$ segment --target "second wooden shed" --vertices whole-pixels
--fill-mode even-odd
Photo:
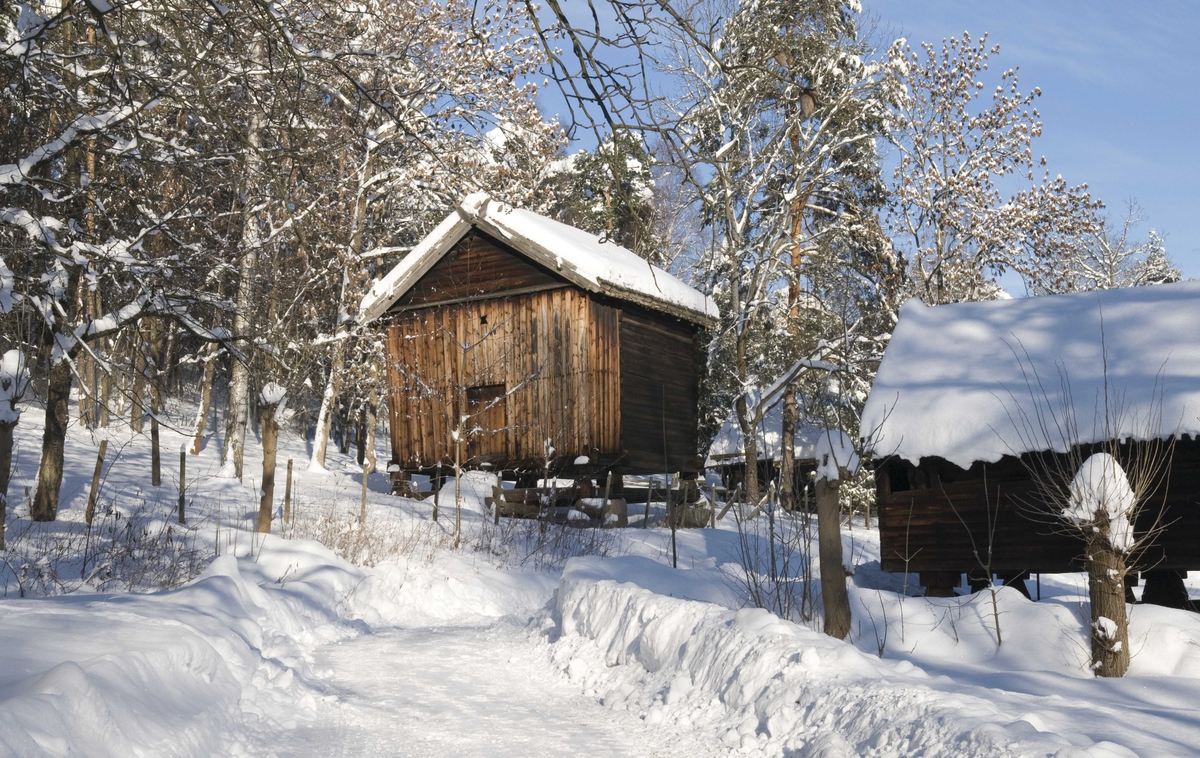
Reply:
[[[884,570],[917,573],[930,594],[950,594],[963,573],[979,573],[985,566],[1009,580],[1035,573],[1078,572],[1085,562],[1083,543],[1040,503],[1044,494],[1031,472],[1058,469],[1106,448],[1105,440],[1122,440],[1117,457],[1122,460],[1134,452],[1129,442],[1161,440],[1165,465],[1134,529],[1153,537],[1134,563],[1138,570],[1170,573],[1178,587],[1177,571],[1200,570],[1200,281],[1135,288],[928,307],[915,300],[904,305],[863,412],[861,428],[875,452],[881,559]]]

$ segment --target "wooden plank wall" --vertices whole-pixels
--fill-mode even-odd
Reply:
[[[517,253],[504,243],[476,230],[471,230],[404,295],[390,309],[397,312],[417,306],[438,304],[445,302],[562,286],[566,284],[565,280]]]
[[[974,550],[985,556],[989,541],[989,518],[995,529],[992,544],[994,569],[1002,574],[1023,571],[1052,573],[1082,570],[1083,543],[1065,532],[1053,517],[1048,516],[1038,490],[1020,459],[1009,457],[989,464],[977,463],[966,471],[939,458],[923,459],[919,468],[897,458],[884,461],[877,471],[877,496],[881,544],[881,563],[885,571],[901,572],[906,570],[967,572],[979,569]],[[1200,570],[1200,441],[1185,438],[1175,443],[1169,475],[1147,499],[1136,529],[1145,533],[1161,515],[1162,532],[1137,563],[1137,569]]]
[[[453,460],[452,434],[460,388],[505,384],[505,453],[480,456],[482,460],[504,468],[528,467],[543,461],[548,438],[558,458],[619,453],[620,429],[619,337],[614,308],[592,302],[586,293],[568,286],[529,294],[404,311],[395,315],[388,329],[391,430],[394,456],[405,468],[419,468]]]
[[[675,319],[626,304],[622,306],[620,325],[621,416],[623,446],[628,456],[627,473],[658,473],[664,470],[694,472],[700,465],[697,448],[700,362],[695,326]],[[664,451],[664,424],[666,435]]]

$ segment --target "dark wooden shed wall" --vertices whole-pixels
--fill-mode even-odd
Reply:
[[[569,285],[565,279],[522,256],[506,244],[476,230],[471,230],[407,292],[390,308],[393,313],[419,306],[423,306],[496,296],[517,294]]]
[[[876,469],[882,568],[888,571],[930,571],[969,572],[981,569],[975,551],[986,560],[991,529],[992,569],[1004,576],[1024,571],[1050,573],[1082,570],[1083,543],[1069,534],[1044,507],[1040,493],[1021,459],[1006,457],[992,464],[976,463],[967,471],[939,458],[923,458],[919,467],[898,459],[884,459]],[[1143,533],[1157,521],[1164,529],[1138,561],[1137,569],[1200,570],[1200,441],[1185,438],[1174,443],[1170,470],[1147,500],[1136,529]]]
[[[572,287],[543,292],[418,309],[398,315],[388,328],[389,377],[392,389],[390,407],[394,457],[406,468],[419,468],[454,460],[451,434],[460,403],[472,404],[472,397],[495,398],[499,386],[504,396],[495,406],[490,399],[475,403],[487,412],[474,420],[484,426],[471,440],[470,452],[479,452],[471,464],[489,463],[503,467],[537,466],[545,457],[544,442],[550,438],[555,457],[614,455],[619,452],[620,428],[618,347],[615,313]],[[464,353],[462,343],[475,346]]]
[[[696,326],[631,305],[623,305],[620,318],[620,350],[622,441],[628,457],[628,470],[635,473],[698,471],[700,464],[697,454],[700,356]]]

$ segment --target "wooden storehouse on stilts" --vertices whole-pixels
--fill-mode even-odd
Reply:
[[[1070,477],[1067,468],[1096,451],[1113,450],[1123,466],[1150,442],[1161,448],[1162,474],[1144,498],[1134,533],[1150,537],[1134,566],[1145,578],[1144,601],[1183,606],[1188,604],[1180,573],[1200,567],[1200,316],[1200,281],[1115,290],[929,307],[912,300],[903,307],[862,416],[861,432],[874,452],[883,569],[918,574],[929,595],[950,595],[965,575],[981,584],[989,573],[1011,581],[1036,574],[1078,571],[1084,567],[1084,545],[1047,503],[1047,471]]]
[[[384,278],[375,284],[362,304],[362,319],[379,323],[386,338],[393,470],[402,481],[414,473],[435,475],[458,460],[466,467],[489,469],[528,487],[549,476],[599,480],[604,487],[613,471],[617,498],[623,474],[678,472],[693,479],[701,464],[697,448],[699,378],[703,368],[701,332],[718,318],[712,299],[618,245],[531,212],[506,206],[481,193],[469,196]]]
[[[705,465],[707,471],[719,476],[722,488],[731,493],[744,483],[746,466],[744,436],[735,412],[731,412],[724,422],[710,445]],[[782,386],[778,391],[764,400],[765,407],[760,420],[755,426],[758,464],[758,480],[764,489],[779,478],[782,449]],[[793,443],[793,488],[798,506],[807,510],[813,497],[811,476],[816,470],[816,446],[825,431],[797,422]],[[749,399],[751,408],[758,405],[758,394],[752,394]]]

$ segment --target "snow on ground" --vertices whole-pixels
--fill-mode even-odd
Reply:
[[[915,581],[880,572],[877,533],[857,521],[842,533],[855,623],[848,644],[819,634],[820,599],[790,622],[745,605],[746,589],[738,580],[739,535],[730,516],[716,528],[677,533],[678,569],[671,569],[670,533],[662,529],[573,530],[506,520],[494,528],[481,501],[489,485],[480,475],[468,482],[463,548],[452,550],[452,489],[442,490],[442,520],[432,523],[430,503],[390,497],[383,475],[371,477],[366,525],[358,524],[361,473],[350,457],[332,452],[328,472],[306,472],[307,445],[292,433],[281,434],[280,467],[295,458],[297,518],[265,539],[252,535],[260,461],[252,441],[244,483],[217,477],[219,438],[188,460],[188,526],[174,521],[180,431],[163,429],[164,485],[149,487],[148,440],[113,427],[97,519],[90,535],[82,519],[98,440],[72,426],[59,522],[30,525],[24,490],[34,475],[41,412],[29,408],[21,419],[8,549],[0,566],[0,756],[576,755],[959,756],[1190,756],[1200,742],[1200,615],[1149,606],[1132,606],[1132,672],[1120,681],[1088,676],[1086,582],[1080,575],[1043,576],[1036,604],[1010,589],[946,599],[916,597]]]

